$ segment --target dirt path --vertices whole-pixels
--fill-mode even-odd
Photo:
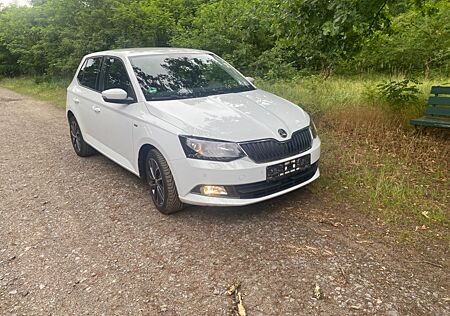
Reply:
[[[414,254],[402,254],[372,240],[361,240],[347,227],[358,223],[340,217],[340,211],[307,188],[268,202],[244,208],[208,208],[192,207],[173,216],[163,216],[152,207],[145,185],[136,177],[100,155],[85,159],[78,158],[71,148],[64,111],[48,104],[30,99],[0,88],[0,314],[115,315],[155,315],[228,315],[231,311],[231,298],[223,293],[234,279],[241,282],[248,315],[344,315],[353,314],[406,315],[450,315],[449,271],[446,265],[439,267],[415,262]],[[322,288],[326,298],[321,300],[312,299],[315,284]],[[327,222],[342,222],[334,227]]]

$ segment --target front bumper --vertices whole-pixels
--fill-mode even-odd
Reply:
[[[320,139],[316,138],[313,142],[311,149],[298,155],[277,161],[266,163],[255,163],[247,157],[230,162],[219,162],[191,159],[182,159],[171,161],[170,163],[177,187],[180,200],[187,204],[210,206],[241,206],[256,203],[282,195],[295,190],[310,183],[319,177],[318,161],[320,157]],[[297,177],[296,182],[289,185],[284,184],[267,191],[267,195],[258,194],[254,199],[251,195],[244,196],[244,198],[226,197],[211,197],[191,192],[194,188],[200,185],[220,185],[232,187],[247,187],[255,185],[257,186],[266,183],[266,167],[294,159],[308,154],[311,155],[311,164],[316,166],[314,170],[310,170],[310,174],[303,179]]]

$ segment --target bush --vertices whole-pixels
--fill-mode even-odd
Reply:
[[[408,104],[415,103],[419,100],[418,96],[420,92],[418,85],[421,83],[414,79],[402,79],[404,80],[396,81],[384,82],[377,85],[378,92],[381,98],[385,99],[393,108],[398,109],[403,107]]]

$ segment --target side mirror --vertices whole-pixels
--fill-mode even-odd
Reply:
[[[122,89],[118,88],[112,88],[114,89],[109,89],[102,92],[102,97],[106,102],[122,104],[129,104],[135,102],[134,98],[129,97],[126,91]]]
[[[246,80],[250,82],[250,83],[254,85],[255,83],[255,79],[252,77],[245,77]]]

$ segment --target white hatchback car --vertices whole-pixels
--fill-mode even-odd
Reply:
[[[186,204],[217,206],[241,206],[266,200],[297,189],[319,178],[320,141],[313,123],[308,115],[299,106],[255,87],[252,78],[246,78],[221,58],[210,52],[198,50],[171,48],[141,48],[97,52],[84,57],[67,91],[67,115],[73,147],[79,156],[88,156],[97,151],[148,182],[153,202],[160,211],[167,214],[180,210]]]

